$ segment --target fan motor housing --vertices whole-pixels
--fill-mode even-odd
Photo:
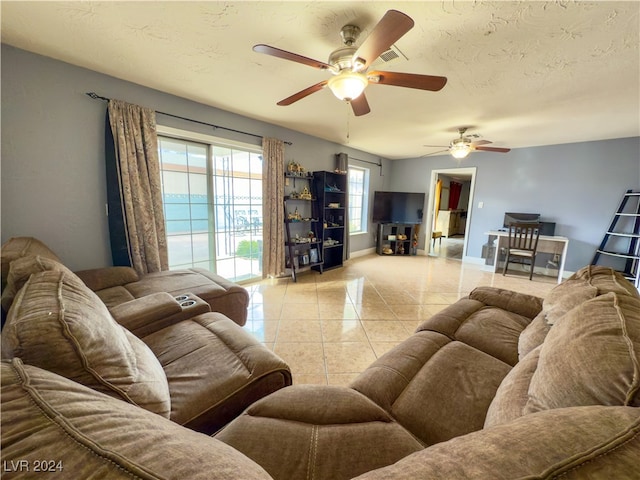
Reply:
[[[352,68],[352,60],[355,53],[357,49],[353,46],[345,46],[337,49],[332,52],[329,57],[328,63],[333,66],[337,69],[335,73],[338,73],[343,70]]]

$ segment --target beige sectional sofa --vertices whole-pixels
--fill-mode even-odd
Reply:
[[[586,267],[555,288],[545,299],[484,286],[421,324],[414,335],[377,360],[348,387],[298,385],[280,389],[256,401],[213,437],[195,433],[155,413],[111,397],[15,357],[2,363],[2,453],[15,478],[30,478],[18,465],[33,466],[39,458],[61,463],[59,478],[121,478],[316,479],[512,479],[516,478],[611,479],[639,479],[640,475],[640,295],[630,283],[610,268]]]

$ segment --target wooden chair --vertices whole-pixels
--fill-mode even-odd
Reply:
[[[503,276],[506,274],[509,262],[514,258],[521,260],[517,263],[524,264],[528,260],[531,266],[530,270],[529,279],[532,279],[540,232],[539,223],[515,223],[509,225],[508,243],[503,272]]]

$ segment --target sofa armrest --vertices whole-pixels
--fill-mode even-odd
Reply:
[[[539,297],[509,290],[485,286],[476,288],[470,293],[469,298],[483,303],[487,305],[503,309],[503,310],[518,314],[531,319],[535,318],[542,310],[543,299]]]
[[[128,330],[135,334],[141,329],[153,324],[159,324],[157,330],[166,326],[162,320],[178,314],[182,312],[182,308],[178,300],[168,293],[164,292],[160,292],[132,300],[110,308],[110,313],[117,322]]]
[[[113,287],[120,286],[133,282],[138,281],[139,277],[136,271],[132,267],[117,266],[115,267],[108,267],[84,270],[74,272],[92,291],[97,291]]]

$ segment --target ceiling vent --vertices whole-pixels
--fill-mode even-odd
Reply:
[[[395,45],[391,45],[391,47],[380,55],[369,67],[371,68],[377,67],[383,65],[387,65],[392,62],[405,61],[409,60]]]

